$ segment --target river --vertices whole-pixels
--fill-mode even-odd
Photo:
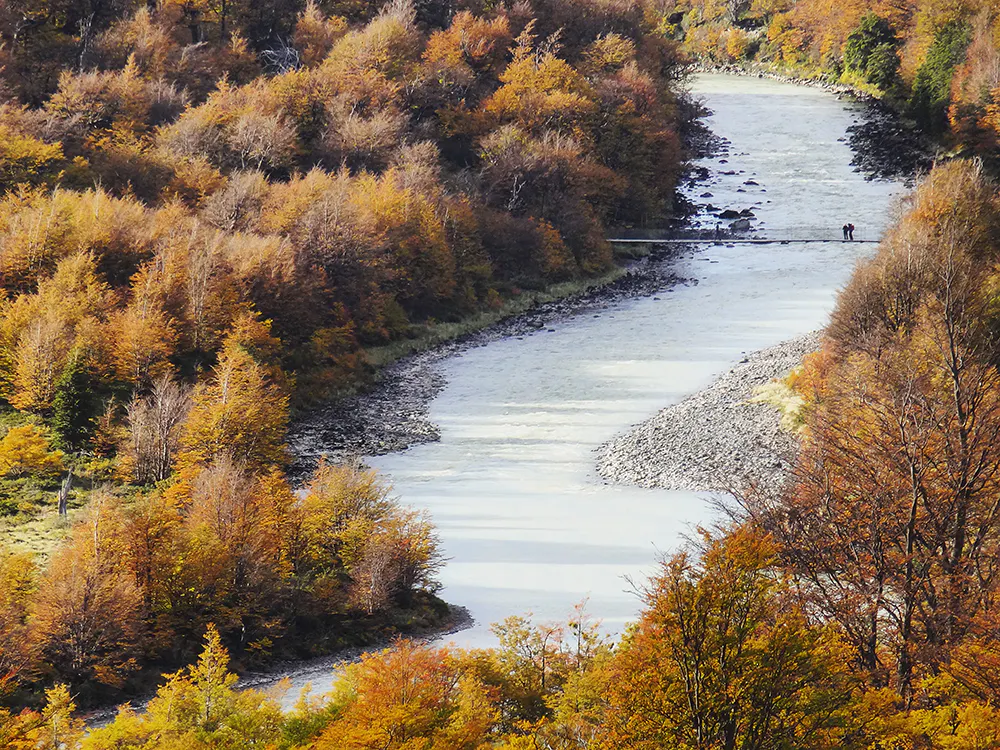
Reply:
[[[476,624],[449,638],[462,647],[494,644],[489,625],[510,615],[531,612],[537,621],[565,621],[575,603],[587,598],[587,610],[614,634],[635,618],[641,605],[626,579],[641,580],[654,570],[658,556],[675,549],[696,526],[713,522],[711,506],[703,495],[602,484],[594,470],[594,449],[616,434],[704,386],[748,353],[823,326],[857,258],[875,246],[843,243],[710,246],[678,259],[678,273],[698,282],[563,321],[553,331],[497,341],[447,359],[440,366],[447,385],[430,406],[430,417],[440,428],[440,440],[366,461],[386,475],[404,502],[429,510],[439,530],[448,562],[441,575],[443,599],[469,608]],[[905,188],[892,182],[868,182],[850,166],[853,154],[845,141],[847,129],[861,115],[861,108],[821,90],[756,78],[706,74],[693,78],[690,89],[712,110],[707,126],[730,142],[729,154],[701,161],[712,177],[688,190],[694,202],[739,210],[752,207],[760,222],[758,237],[838,236],[844,222],[856,224],[859,237],[878,238]],[[292,696],[307,677],[322,692],[331,679],[315,670],[293,679]],[[709,227],[717,220],[702,216]]]

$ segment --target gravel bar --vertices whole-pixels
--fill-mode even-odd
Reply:
[[[800,363],[804,355],[818,348],[819,333],[811,333],[749,355],[710,386],[661,411],[655,416],[601,446],[597,451],[598,473],[607,482],[673,490],[710,491],[744,489],[750,486],[777,488],[782,485],[797,450],[796,438],[781,428],[779,410],[771,404],[749,402],[757,388],[788,373]]]

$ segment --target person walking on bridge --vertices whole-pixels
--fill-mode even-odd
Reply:
[[[849,237],[849,225],[845,223],[842,228],[844,241],[847,241]]]
[[[852,241],[854,240],[854,235],[855,227],[853,223],[849,223],[848,228],[849,240]]]

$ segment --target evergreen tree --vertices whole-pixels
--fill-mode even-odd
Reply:
[[[847,70],[862,75],[870,83],[884,90],[888,89],[898,78],[899,59],[897,53],[900,42],[887,20],[869,12],[860,21],[857,28],[848,36],[844,49],[844,63]]]
[[[955,69],[963,60],[970,40],[969,29],[965,22],[956,21],[943,26],[937,33],[933,43],[916,75],[909,104],[910,113],[921,126],[933,132],[943,132],[947,126],[946,113],[950,98],[952,76]]]
[[[78,351],[74,351],[56,384],[52,410],[51,425],[58,438],[58,442],[65,448],[74,449],[81,447],[91,432],[96,411],[96,402],[93,392],[93,386],[83,355]]]

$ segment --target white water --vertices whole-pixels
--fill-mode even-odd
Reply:
[[[502,340],[457,356],[441,365],[448,385],[431,406],[430,418],[441,427],[441,441],[368,461],[387,476],[403,501],[430,510],[450,559],[441,576],[444,600],[469,607],[477,625],[452,637],[459,646],[492,645],[489,624],[509,615],[532,612],[538,621],[564,620],[578,601],[589,597],[588,611],[616,633],[637,616],[640,605],[624,578],[641,579],[653,570],[659,553],[672,551],[698,523],[710,523],[713,515],[703,495],[604,485],[595,476],[593,450],[607,439],[704,386],[747,353],[823,326],[832,307],[836,290],[846,281],[858,254],[874,247],[839,243],[709,247],[678,261],[679,274],[700,280],[650,299],[627,302],[596,315],[586,314],[523,339]],[[727,165],[706,161],[711,171],[743,170],[743,174],[715,177],[692,193],[713,192],[710,202],[722,208],[753,208],[765,224],[759,235],[775,237],[814,235],[825,227],[835,238],[846,221],[854,222],[861,237],[878,238],[900,185],[867,182],[849,166],[853,154],[842,140],[858,109],[818,90],[753,78],[703,74],[691,86],[713,112],[707,125],[732,143]],[[325,690],[329,683],[310,674],[315,689]],[[760,187],[741,185],[752,177]]]

